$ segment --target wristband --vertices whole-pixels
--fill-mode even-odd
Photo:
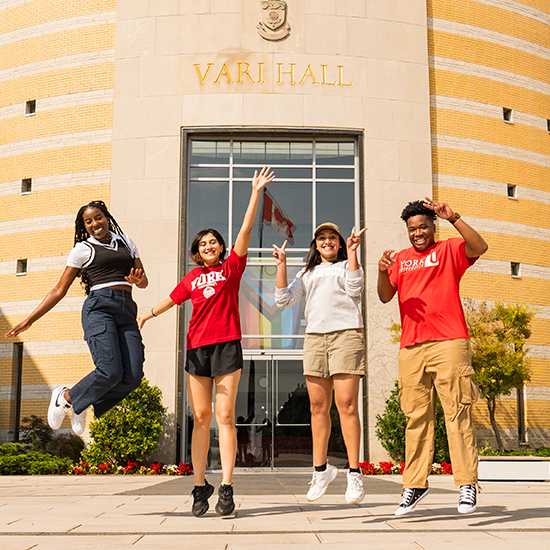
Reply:
[[[454,225],[456,222],[457,221],[461,218],[460,214],[456,213],[455,214],[452,219],[449,220],[450,223]]]
[[[157,317],[157,315],[155,315],[153,311],[154,307],[152,308],[151,309],[151,313],[153,317]]]

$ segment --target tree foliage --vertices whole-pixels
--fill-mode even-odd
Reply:
[[[162,403],[162,393],[160,388],[152,385],[143,377],[140,387],[100,418],[91,422],[89,430],[94,442],[82,454],[84,459],[92,466],[97,466],[103,463],[110,463],[123,466],[130,462],[139,462],[148,454],[152,453],[157,448],[159,437],[163,430],[163,420],[166,410]]]
[[[510,395],[513,388],[521,388],[530,378],[529,361],[525,344],[531,335],[531,322],[537,310],[523,304],[505,304],[497,302],[491,307],[485,302],[477,303],[471,300],[464,300],[466,320],[472,344],[472,365],[475,372],[474,379],[487,403],[491,425],[496,438],[499,451],[505,451],[496,420],[497,398],[503,395]]]

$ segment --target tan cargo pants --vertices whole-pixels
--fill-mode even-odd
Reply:
[[[459,486],[477,483],[478,452],[475,434],[472,423],[472,405],[477,399],[478,393],[473,378],[474,371],[471,365],[471,351],[469,339],[458,339],[438,342],[431,341],[400,349],[399,357],[399,381],[401,405],[407,420],[406,437],[406,465],[403,475],[403,488],[428,488],[428,477],[431,471],[434,449],[434,426],[436,406],[436,394],[440,398],[444,411],[455,484]]]

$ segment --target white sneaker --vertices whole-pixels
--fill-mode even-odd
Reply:
[[[86,425],[86,421],[88,409],[85,409],[81,414],[77,414],[73,411],[71,406],[71,426],[75,434],[79,436],[83,434],[85,430]]]
[[[458,506],[458,512],[464,514],[471,513],[476,510],[477,502],[476,496],[477,494],[477,489],[475,484],[470,485],[466,485],[460,486],[460,494]]]
[[[365,496],[365,492],[363,487],[363,483],[361,478],[362,474],[348,471],[347,476],[347,489],[345,494],[345,498],[348,504],[357,504],[361,502]]]
[[[314,471],[312,479],[310,483],[311,486],[306,496],[308,501],[314,501],[321,497],[326,491],[329,484],[334,480],[337,475],[337,468],[327,463],[326,470],[321,472],[317,471]]]
[[[52,393],[50,404],[48,410],[48,423],[51,428],[55,430],[59,429],[65,416],[71,408],[70,404],[64,399],[64,394],[67,388],[61,386],[55,388]]]

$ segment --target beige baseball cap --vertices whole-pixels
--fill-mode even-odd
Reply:
[[[336,232],[339,236],[343,238],[340,230],[338,226],[335,224],[331,222],[325,222],[321,224],[315,229],[314,236],[317,236],[320,231],[324,229],[330,229]]]

